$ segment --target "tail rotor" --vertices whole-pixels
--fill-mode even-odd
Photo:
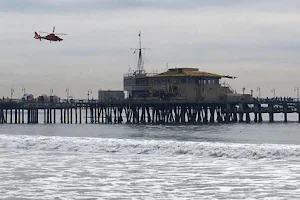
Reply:
[[[39,39],[41,42],[41,37],[36,31],[35,33],[34,39],[35,37],[35,39]]]

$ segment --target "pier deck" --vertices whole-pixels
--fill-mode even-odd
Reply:
[[[116,102],[77,101],[72,103],[68,102],[54,103],[47,103],[20,101],[0,102],[0,123],[18,124],[47,123],[45,124],[60,123],[101,123],[106,124],[110,123],[119,124],[123,123],[144,124],[188,124],[217,123],[248,122],[263,122],[262,114],[267,113],[269,117],[268,122],[274,122],[274,113],[282,113],[284,117],[284,121],[287,122],[289,113],[298,113],[298,120],[300,123],[300,104],[296,101],[287,101],[263,99],[262,100],[231,102],[222,101],[208,102],[166,101],[137,101],[127,100]]]

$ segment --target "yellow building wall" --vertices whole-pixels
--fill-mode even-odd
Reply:
[[[153,84],[150,80],[149,90],[151,95],[152,93],[153,95],[153,91],[163,91],[166,93],[173,93],[175,97],[171,97],[169,98],[176,99],[182,99],[192,101],[202,101],[200,100],[211,101],[223,100],[226,98],[226,94],[230,93],[234,93],[227,87],[224,87],[220,84],[197,83],[182,83],[179,81],[174,81],[170,82],[173,84]],[[174,88],[178,88],[175,91]]]

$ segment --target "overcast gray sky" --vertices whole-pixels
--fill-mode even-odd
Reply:
[[[15,0],[1,0],[0,5],[0,17],[1,21],[0,38],[1,47],[0,52],[0,96],[10,96],[11,87],[15,89],[14,98],[22,95],[22,87],[26,87],[26,92],[36,95],[49,94],[52,87],[55,95],[66,97],[66,88],[70,88],[70,93],[77,98],[87,98],[87,91],[92,89],[94,98],[97,98],[97,89],[122,89],[123,83],[123,74],[127,72],[129,67],[136,68],[136,55],[129,49],[138,45],[138,31],[142,31],[143,44],[151,49],[145,52],[145,67],[149,72],[166,70],[166,62],[171,67],[196,67],[203,71],[238,76],[235,80],[222,80],[228,83],[240,93],[244,85],[248,94],[252,88],[256,97],[258,85],[261,89],[262,97],[272,96],[272,87],[276,89],[276,96],[296,96],[295,86],[300,87],[300,20],[300,1],[295,0],[156,0]],[[59,43],[34,40],[34,31],[52,31],[53,26],[57,26],[55,31],[69,34],[61,37],[65,40]]]

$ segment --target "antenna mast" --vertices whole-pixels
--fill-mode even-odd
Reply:
[[[142,50],[151,50],[148,48],[142,48],[141,33],[141,32],[140,30],[138,35],[139,37],[139,48],[130,48],[135,51],[134,52],[135,54],[137,50],[138,52],[138,56],[137,69],[136,73],[137,71],[137,74],[141,74],[145,72],[144,67],[144,63],[142,55]]]

